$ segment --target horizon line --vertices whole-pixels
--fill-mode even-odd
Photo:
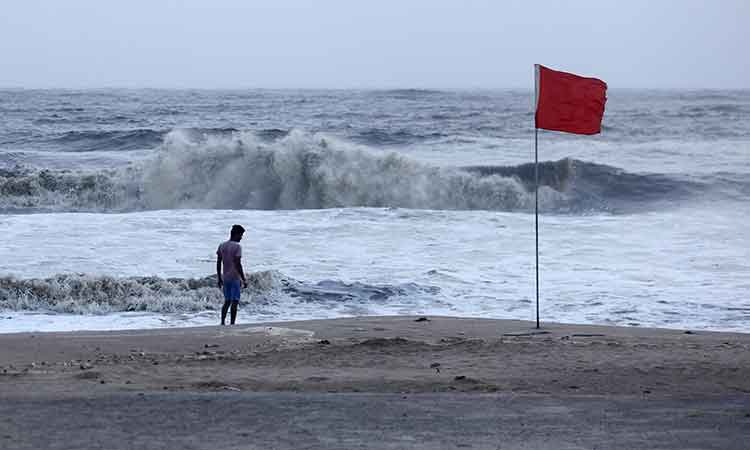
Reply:
[[[291,91],[391,91],[399,90],[426,91],[489,91],[512,90],[533,90],[534,86],[522,87],[513,86],[501,87],[497,86],[491,87],[466,86],[462,87],[417,87],[413,86],[391,87],[377,87],[373,86],[353,87],[297,87],[287,86],[279,87],[237,86],[233,87],[223,86],[208,87],[190,86],[120,86],[116,85],[88,86],[6,86],[0,85],[0,90],[137,90],[171,90],[175,91],[187,90],[222,91],[257,90],[280,91],[286,90]],[[636,86],[620,86],[614,87],[610,85],[607,90],[698,90],[735,91],[750,90],[750,87],[703,87],[699,86],[685,87],[680,86],[674,87],[654,86],[650,87]]]

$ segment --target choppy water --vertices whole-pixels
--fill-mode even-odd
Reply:
[[[277,320],[371,314],[433,314],[532,319],[534,298],[533,131],[530,91],[178,91],[142,90],[48,91],[0,90],[0,283],[0,331],[171,326],[214,323],[221,299],[212,279],[215,249],[233,223],[241,223],[249,230],[243,243],[246,269],[253,271],[253,282],[243,298],[242,320]],[[745,222],[750,212],[750,91],[610,91],[602,134],[588,138],[540,131],[542,319],[558,321],[750,331],[750,232]]]

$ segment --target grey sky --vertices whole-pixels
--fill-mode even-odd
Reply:
[[[3,0],[0,18],[0,87],[270,87],[354,88],[363,87],[471,88],[532,87],[532,63],[605,79],[611,87],[641,87],[750,88],[750,0],[583,0],[579,1],[309,0],[151,0],[67,0],[63,1]]]

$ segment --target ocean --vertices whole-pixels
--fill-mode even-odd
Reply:
[[[236,222],[248,229],[243,240],[243,262],[251,285],[243,293],[239,323],[386,314],[439,315],[535,320],[533,91],[525,90],[123,90],[14,90],[0,91],[0,332],[171,327],[217,324],[222,300],[214,278],[216,249]],[[601,135],[580,136],[544,131],[539,132],[541,321],[750,332],[750,91],[611,89]]]

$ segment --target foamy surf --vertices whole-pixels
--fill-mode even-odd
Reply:
[[[0,278],[0,311],[30,311],[48,313],[87,314],[106,314],[120,312],[190,313],[217,310],[224,303],[214,275],[200,278],[119,277],[81,274],[60,274],[47,278],[20,279],[9,276]],[[242,292],[242,304],[251,304],[256,308],[294,302],[317,304],[335,304],[356,308],[358,304],[375,304],[390,301],[392,297],[405,296],[421,292],[435,295],[440,288],[409,283],[400,285],[371,285],[333,280],[325,280],[315,283],[297,281],[276,271],[260,271],[247,274],[248,288]]]

